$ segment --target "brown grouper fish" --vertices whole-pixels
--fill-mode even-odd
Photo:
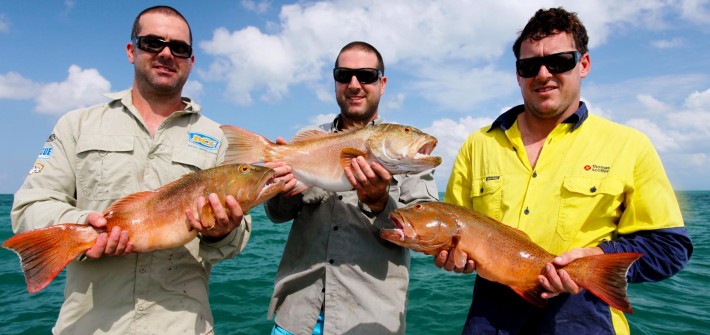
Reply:
[[[380,234],[382,238],[398,245],[431,255],[437,255],[440,251],[453,249],[455,264],[459,267],[463,266],[467,258],[475,261],[477,274],[488,280],[506,285],[530,303],[540,307],[546,306],[547,301],[540,296],[545,290],[537,279],[547,263],[551,263],[556,256],[547,252],[535,243],[523,232],[467,208],[441,202],[430,202],[411,205],[391,212],[390,217],[396,228],[381,230]],[[627,284],[626,275],[631,264],[643,254],[623,252],[582,257],[561,268],[567,271],[573,281],[589,291],[611,306],[626,313],[633,313],[626,294]]]
[[[287,144],[275,144],[262,136],[235,126],[222,126],[223,131],[229,140],[229,151],[226,160],[247,163],[261,163],[275,161],[283,161],[290,165],[301,190],[313,186],[335,192],[352,190],[352,185],[345,176],[344,168],[350,167],[352,159],[362,155],[368,162],[376,161],[393,174],[415,173],[436,167],[441,163],[441,157],[430,155],[437,143],[437,139],[413,127],[405,125],[383,123],[378,125],[356,127],[336,133],[329,133],[318,130],[309,130],[298,134]]]
[[[98,230],[87,224],[65,223],[37,229],[18,234],[5,241],[2,246],[16,252],[19,256],[29,292],[34,293],[42,289],[50,283],[70,261],[81,255],[93,246],[100,233],[116,227],[129,232],[129,240],[133,247],[133,252],[146,252],[151,250],[172,248],[184,245],[195,238],[198,232],[191,227],[185,215],[187,209],[199,212],[201,223],[206,227],[214,226],[215,220],[209,204],[197,209],[197,201],[200,196],[206,197],[211,193],[217,193],[223,206],[227,195],[233,195],[244,212],[267,200],[282,191],[284,186],[283,182],[273,182],[273,169],[245,164],[228,164],[188,174],[177,180],[153,191],[147,191],[131,194],[116,201],[103,214],[107,221],[106,229]]]

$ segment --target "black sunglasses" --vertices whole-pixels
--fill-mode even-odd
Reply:
[[[570,51],[566,52],[562,52],[541,57],[536,57],[520,59],[516,60],[516,69],[517,73],[520,77],[527,78],[535,77],[539,72],[541,66],[545,65],[547,69],[550,73],[555,74],[566,72],[572,70],[581,59],[581,53],[578,51]]]
[[[358,82],[362,84],[369,84],[375,82],[382,77],[382,73],[380,70],[373,68],[367,68],[353,69],[341,67],[336,67],[333,71],[334,80],[340,83],[346,84],[351,82],[353,76],[356,77]]]
[[[173,56],[180,58],[188,58],[192,56],[192,47],[183,41],[166,41],[161,38],[153,36],[139,36],[132,39],[132,41],[137,48],[144,51],[152,53],[159,53],[167,46],[168,46]]]

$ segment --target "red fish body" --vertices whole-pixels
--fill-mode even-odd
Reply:
[[[432,202],[411,205],[394,211],[389,215],[396,229],[383,229],[380,234],[382,238],[401,246],[432,255],[437,255],[440,251],[453,249],[456,266],[463,266],[467,258],[476,261],[476,272],[485,279],[507,285],[527,301],[538,306],[544,306],[547,302],[539,296],[545,290],[537,280],[537,276],[542,273],[545,264],[550,263],[556,256],[549,253],[535,243],[523,232],[467,208],[441,202]],[[611,306],[627,313],[633,313],[626,294],[627,283],[626,274],[632,263],[643,255],[638,253],[617,253],[582,257],[563,267],[577,284],[591,292]]]
[[[197,209],[197,198],[216,192],[224,206],[226,195],[233,195],[245,213],[252,208],[281,192],[284,186],[283,182],[274,183],[272,178],[274,171],[268,168],[244,164],[230,164],[191,173],[154,191],[148,191],[131,194],[113,203],[103,214],[107,221],[106,230],[110,231],[114,226],[127,231],[134,252],[140,252],[177,247],[185,244],[197,237],[197,231],[190,226],[185,215],[187,209],[199,212],[201,223],[208,228],[216,222],[209,205]],[[15,235],[1,245],[14,251],[19,255],[29,292],[34,293],[47,286],[69,262],[82,254],[92,246],[101,232],[89,225],[70,223],[66,223],[37,229]]]

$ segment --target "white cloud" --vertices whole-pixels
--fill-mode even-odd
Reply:
[[[337,115],[336,113],[331,113],[327,114],[319,114],[313,117],[312,117],[308,120],[310,124],[320,125],[323,124],[328,123],[333,121]]]
[[[670,39],[656,40],[651,42],[651,45],[656,48],[663,49],[669,49],[684,46],[685,42],[682,38],[674,38]]]
[[[188,97],[195,101],[199,103],[201,97],[204,93],[204,89],[203,84],[198,81],[192,80],[188,80],[183,87],[182,96]]]
[[[36,104],[35,111],[45,114],[61,114],[73,109],[89,106],[107,100],[102,94],[110,91],[111,86],[109,82],[101,76],[97,70],[93,69],[82,70],[78,65],[71,65],[68,70],[69,75],[65,81],[58,83],[50,83],[42,87],[36,100]]]
[[[707,29],[707,25],[710,24],[710,1],[704,0],[681,0],[681,13],[683,18],[690,21],[695,23],[701,26],[705,26],[706,31]]]
[[[13,72],[10,72],[5,75],[0,75],[0,99],[14,99],[18,100],[31,99],[39,87],[37,84],[17,73]]]
[[[246,0],[242,0],[241,2],[242,6],[249,10],[254,12],[260,14],[264,13],[269,10],[271,6],[270,1],[262,1]]]
[[[9,21],[4,13],[0,13],[0,32],[9,32],[10,26]]]
[[[442,162],[440,166],[436,168],[435,177],[441,192],[445,186],[452,168],[454,160],[460,148],[464,141],[470,134],[487,125],[489,125],[493,122],[493,118],[476,118],[469,116],[457,120],[445,119],[434,120],[430,126],[421,130],[437,138],[438,142],[437,147],[432,154],[442,156]]]

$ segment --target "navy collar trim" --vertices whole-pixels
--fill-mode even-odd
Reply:
[[[501,114],[492,124],[488,131],[489,132],[497,128],[499,128],[506,131],[512,127],[516,120],[518,115],[524,111],[524,105],[518,105]],[[576,112],[565,119],[562,123],[568,123],[573,124],[571,131],[573,131],[580,127],[588,117],[588,110],[585,103],[580,101],[579,107]]]

